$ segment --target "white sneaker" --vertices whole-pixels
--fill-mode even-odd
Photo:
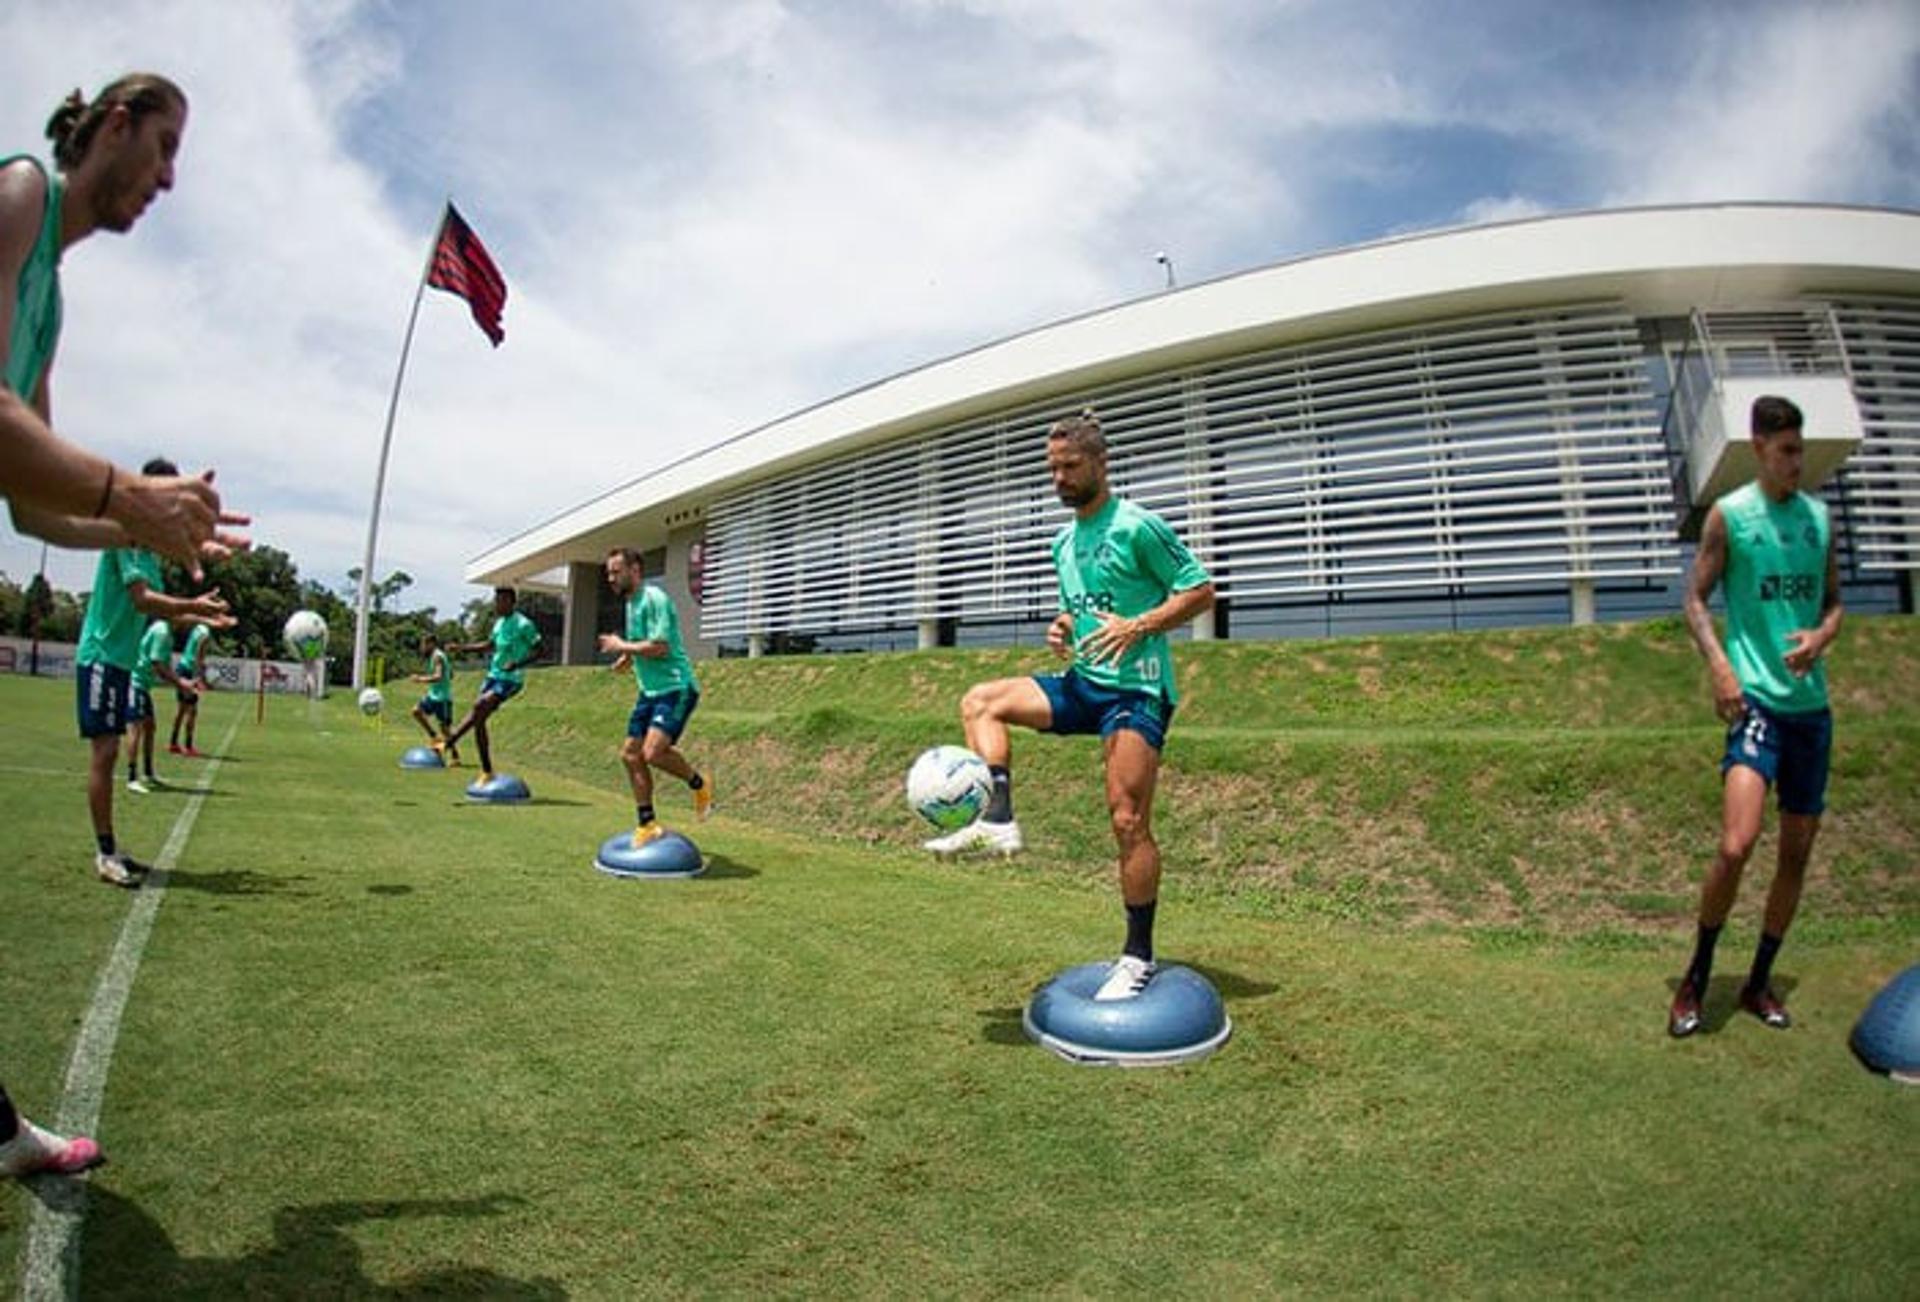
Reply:
[[[924,849],[938,856],[949,857],[974,849],[1009,857],[1024,850],[1024,841],[1017,822],[993,823],[980,819],[950,834],[924,842]]]
[[[96,873],[100,880],[109,884],[129,888],[137,888],[141,885],[140,868],[123,853],[117,852],[111,855],[96,853]]]
[[[137,778],[128,780],[127,788],[130,792],[140,794],[150,794],[152,789],[146,782]]]
[[[1143,991],[1157,970],[1154,962],[1131,955],[1124,955],[1113,964],[1106,979],[1094,995],[1094,1001],[1114,1001],[1135,997]]]

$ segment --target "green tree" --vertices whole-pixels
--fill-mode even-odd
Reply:
[[[217,635],[221,651],[253,657],[273,658],[285,655],[281,642],[285,620],[301,605],[297,568],[287,553],[271,546],[257,546],[206,567],[206,578],[196,585],[179,565],[168,563],[162,577],[169,593],[188,593],[216,586],[229,604],[237,622],[235,627]]]

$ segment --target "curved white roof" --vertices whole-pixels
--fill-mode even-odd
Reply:
[[[465,578],[474,583],[513,583],[572,560],[595,560],[613,543],[657,547],[671,522],[739,483],[893,436],[1122,377],[1253,349],[1439,317],[1581,299],[1618,298],[1637,315],[1683,315],[1693,309],[1768,304],[1809,292],[1920,294],[1920,212],[1797,204],[1720,204],[1607,211],[1540,218],[1409,236],[1296,259],[1118,305],[1032,330],[876,382],[752,430],[644,476],[498,545],[469,562]]]

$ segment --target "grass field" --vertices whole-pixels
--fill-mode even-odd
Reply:
[[[1799,1022],[1782,1035],[1730,1010],[1762,890],[1751,881],[1725,943],[1705,1034],[1680,1044],[1662,1034],[1664,1005],[1689,943],[1691,896],[1713,830],[1712,727],[1695,666],[1670,627],[1189,650],[1161,814],[1170,864],[1160,948],[1213,978],[1236,1021],[1234,1041],[1205,1064],[1140,1073],[1073,1069],[1027,1043],[1018,1020],[1027,993],[1064,965],[1109,956],[1121,934],[1088,747],[1049,739],[1018,743],[1018,800],[1036,852],[1013,865],[933,866],[916,853],[896,782],[917,747],[953,737],[952,700],[972,677],[1035,667],[1031,651],[715,664],[689,745],[721,764],[722,813],[696,833],[714,868],[692,883],[616,883],[587,867],[595,843],[632,817],[610,761],[631,683],[586,671],[543,672],[499,718],[499,753],[537,792],[521,809],[468,807],[459,775],[399,772],[407,727],[366,728],[343,698],[320,707],[211,698],[201,745],[232,736],[164,895],[113,1053],[99,1133],[113,1161],[89,1182],[77,1277],[83,1296],[1196,1295],[1555,1293],[1913,1297],[1920,1242],[1920,1097],[1862,1071],[1844,1041],[1865,1000],[1920,952],[1913,865],[1920,834],[1920,638],[1911,621],[1853,621],[1836,660],[1840,738],[1830,830],[1777,978]],[[0,1076],[30,1115],[52,1116],[76,1030],[133,898],[93,883],[70,685],[0,677],[0,818],[13,844],[0,887]],[[177,791],[120,799],[122,840],[155,855],[206,766],[174,760]],[[0,1261],[19,1262],[41,1186],[0,1188]]]

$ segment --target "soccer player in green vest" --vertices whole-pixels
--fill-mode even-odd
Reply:
[[[176,713],[170,735],[169,753],[198,758],[202,756],[194,744],[200,693],[210,689],[202,672],[206,641],[210,635],[206,624],[195,624],[188,630],[175,667]],[[185,744],[180,744],[184,729]]]
[[[158,781],[153,768],[153,753],[156,725],[152,694],[156,678],[178,685],[173,665],[175,644],[172,626],[167,619],[153,619],[142,636],[130,675],[129,724],[127,735],[128,790],[138,794],[149,794]],[[138,765],[144,759],[145,780],[139,776]]]
[[[97,845],[95,872],[104,883],[133,888],[139,886],[147,868],[117,848],[112,821],[113,782],[121,739],[129,718],[131,676],[149,618],[194,622],[230,628],[236,621],[215,589],[194,597],[172,597],[163,590],[160,558],[144,548],[110,548],[101,554],[85,614],[76,655],[77,712],[80,735],[89,742],[88,804]],[[172,463],[157,458],[145,464],[143,475],[175,474]]]
[[[427,690],[412,709],[411,715],[426,733],[431,746],[438,738],[445,747],[444,756],[448,764],[456,766],[460,763],[457,748],[444,742],[452,727],[453,711],[452,683],[453,669],[450,657],[439,645],[436,633],[428,632],[421,638],[420,649],[427,661],[425,671],[411,676],[411,681],[426,685]],[[439,731],[437,735],[430,720],[439,723]]]
[[[1153,930],[1162,860],[1149,821],[1161,752],[1177,699],[1168,633],[1210,609],[1215,595],[1209,574],[1164,521],[1151,512],[1110,493],[1106,444],[1100,423],[1090,411],[1053,424],[1047,439],[1048,465],[1055,493],[1076,517],[1053,539],[1052,557],[1058,578],[1061,610],[1047,629],[1048,647],[1072,665],[1064,672],[980,683],[966,693],[960,707],[968,745],[987,762],[994,781],[990,803],[977,822],[925,845],[942,857],[974,849],[1013,855],[1024,845],[1012,808],[1009,724],[1060,734],[1098,734],[1103,738],[1107,803],[1118,848],[1119,878],[1127,920],[1125,948],[1094,997],[1100,1001],[1132,997],[1145,988],[1154,973]]]
[[[662,588],[645,583],[643,558],[635,548],[611,548],[604,562],[608,584],[624,601],[623,634],[600,634],[599,650],[615,654],[614,672],[632,668],[639,691],[620,753],[636,804],[636,829],[631,842],[637,849],[665,832],[655,815],[651,769],[656,767],[686,783],[692,792],[696,817],[703,821],[710,813],[713,796],[710,776],[697,771],[676,746],[699,701],[699,684],[681,637],[678,616],[673,601]]]
[[[1780,818],[1778,857],[1755,958],[1739,997],[1740,1006],[1774,1029],[1787,1029],[1792,1019],[1770,985],[1771,967],[1795,914],[1824,804],[1832,731],[1823,655],[1839,634],[1843,614],[1836,557],[1825,503],[1799,490],[1804,454],[1802,412],[1788,399],[1765,395],[1751,405],[1750,428],[1759,477],[1710,507],[1686,591],[1685,612],[1690,631],[1709,668],[1716,712],[1728,726],[1723,759],[1722,825],[1718,849],[1701,889],[1695,952],[1670,1007],[1669,1032],[1679,1038],[1699,1030],[1716,943],[1736,898],[1740,878],[1762,827],[1768,787],[1776,787]],[[1724,591],[1727,620],[1724,649],[1707,604],[1716,585]]]
[[[223,512],[211,471],[194,477],[140,475],[62,438],[51,429],[50,373],[61,324],[60,262],[63,252],[98,229],[127,232],[161,190],[169,189],[187,112],[186,98],[176,85],[153,74],[132,74],[115,81],[89,102],[77,91],[56,109],[47,125],[59,174],[51,177],[37,160],[23,155],[0,159],[0,495],[5,495],[16,528],[64,546],[90,548],[146,547],[197,570],[201,559],[218,559],[246,542],[218,526],[246,523],[246,517]],[[67,1137],[42,1129],[20,1114],[0,1086],[0,1176],[80,1172],[105,1160],[97,1144],[86,1136]]]
[[[223,557],[246,540],[220,531],[220,524],[245,524],[245,517],[223,513],[211,476],[148,476],[118,465],[60,437],[51,427],[50,376],[63,317],[59,273],[63,253],[97,230],[128,232],[160,191],[170,190],[187,113],[186,98],[174,83],[152,74],[133,74],[115,81],[89,103],[76,90],[47,123],[59,174],[51,175],[30,155],[0,158],[0,376],[0,492],[7,497],[15,528],[63,546],[94,549],[140,545],[187,565],[197,578],[199,561]]]
[[[491,650],[490,664],[475,703],[458,727],[444,738],[431,743],[435,749],[450,754],[460,738],[471,729],[475,736],[481,763],[480,783],[490,782],[494,778],[487,721],[502,705],[523,689],[525,682],[524,668],[535,659],[540,637],[537,627],[526,616],[517,611],[517,595],[511,587],[497,587],[494,594],[495,620],[489,640],[451,646],[450,651],[471,654]]]

